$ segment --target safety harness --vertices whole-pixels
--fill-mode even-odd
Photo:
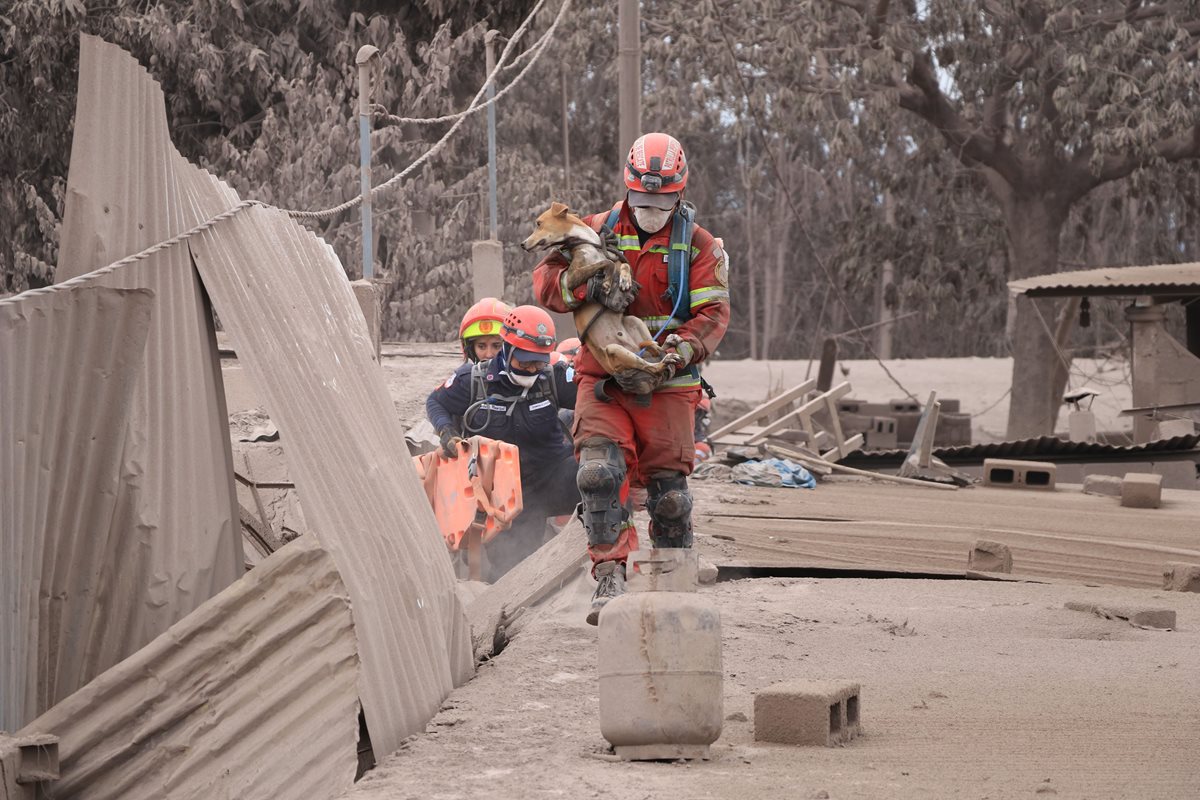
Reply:
[[[551,398],[556,412],[561,409],[558,394],[557,382],[553,373],[553,366],[549,365],[541,370],[538,380],[534,387],[525,388],[520,394],[511,396],[487,395],[486,372],[491,363],[490,359],[486,361],[473,363],[471,374],[471,393],[469,405],[462,419],[463,429],[469,433],[478,433],[485,429],[490,419],[492,409],[486,409],[487,415],[482,425],[478,428],[471,427],[469,420],[480,407],[487,403],[492,403],[508,406],[505,415],[511,417],[518,403],[526,399],[536,400],[543,397]],[[548,383],[549,392],[543,386]],[[537,392],[531,395],[531,389]]]
[[[691,203],[685,201],[679,204],[673,217],[668,260],[668,287],[664,297],[674,305],[670,315],[653,335],[656,340],[666,331],[671,319],[677,319],[681,324],[691,318],[690,303],[684,301],[690,293],[690,278],[691,244],[694,230],[695,208]],[[620,201],[612,208],[604,226],[610,231],[614,230],[624,203]]]

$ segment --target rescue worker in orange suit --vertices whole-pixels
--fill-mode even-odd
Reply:
[[[475,363],[493,358],[500,352],[502,341],[500,334],[502,322],[511,310],[511,306],[496,298],[488,297],[480,300],[470,307],[461,320],[459,332],[459,337],[465,361]]]
[[[641,317],[675,363],[658,378],[634,369],[617,376],[607,375],[585,347],[575,362],[578,391],[573,437],[579,463],[577,481],[581,496],[580,515],[588,535],[596,587],[587,621],[596,625],[603,605],[624,591],[625,559],[639,544],[631,518],[630,486],[646,488],[650,540],[655,547],[691,547],[693,539],[691,515],[693,503],[686,477],[693,470],[695,410],[702,394],[697,366],[713,352],[724,335],[730,318],[727,259],[719,242],[707,230],[693,223],[694,211],[683,199],[689,168],[680,142],[663,132],[641,136],[631,148],[623,173],[628,194],[610,210],[584,218],[597,232],[609,227],[615,244],[629,261],[637,289],[624,293],[611,281],[608,293],[596,278],[575,288],[567,285],[566,260],[559,252],[548,255],[534,270],[535,297],[548,309],[567,313],[588,299],[600,302],[616,312]],[[686,257],[669,258],[672,249]]]
[[[560,408],[574,408],[577,386],[566,378],[566,364],[550,365],[555,333],[552,319],[544,310],[535,306],[518,306],[508,312],[498,330],[501,341],[496,357],[464,363],[426,398],[427,417],[438,432],[443,454],[450,458],[460,457],[462,437],[478,435],[518,446],[524,508],[512,525],[485,545],[489,580],[494,581],[542,545],[547,518],[571,513],[581,500],[575,481],[576,464],[573,448],[557,416]]]

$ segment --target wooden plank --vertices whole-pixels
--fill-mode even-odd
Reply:
[[[476,659],[491,656],[497,628],[508,624],[526,608],[534,605],[575,577],[588,561],[586,532],[578,518],[574,516],[560,533],[516,566],[474,600],[467,608]]]
[[[812,399],[773,422],[767,425],[757,434],[749,439],[747,443],[753,443],[789,426],[792,421],[798,419],[802,421],[806,418],[811,418],[815,412],[825,407],[829,403],[834,403],[838,399],[850,393],[851,385],[847,382],[843,382],[826,393]],[[836,406],[833,416],[836,420]],[[840,433],[836,440],[841,441]],[[806,432],[810,432],[808,428],[805,428]]]
[[[815,388],[816,380],[808,380],[787,390],[781,394],[767,401],[738,418],[715,431],[710,434],[710,438],[715,441],[723,435],[741,430],[744,426],[757,421],[770,414],[786,406]]]
[[[861,448],[864,442],[864,438],[862,434],[857,434],[850,439],[840,443],[835,447],[822,454],[822,458],[830,463],[834,463],[849,454]]]
[[[697,483],[697,531],[724,538],[697,537],[701,554],[718,565],[736,564],[762,566],[931,569],[965,569],[970,546],[979,538],[1003,542],[1013,551],[1014,574],[1025,578],[1082,581],[1160,589],[1163,563],[1171,560],[1200,561],[1200,543],[1196,541],[1194,520],[1200,517],[1200,492],[1164,489],[1164,505],[1152,513],[1122,507],[1111,499],[1059,488],[1055,493],[979,487],[957,491],[918,492],[901,485],[822,483],[816,490],[766,489],[725,484],[713,488]],[[747,497],[769,499],[765,505],[747,505]]]

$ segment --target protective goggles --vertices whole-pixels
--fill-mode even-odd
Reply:
[[[633,178],[639,180],[644,190],[650,192],[658,192],[665,186],[669,186],[683,181],[684,177],[683,172],[667,177],[656,171],[639,172],[631,165],[627,164],[627,169]]]
[[[504,330],[509,333],[516,335],[519,338],[531,342],[537,346],[549,348],[554,346],[554,337],[548,334],[544,335],[532,334],[518,328],[515,328],[505,325]]]

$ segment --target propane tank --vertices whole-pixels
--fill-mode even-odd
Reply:
[[[709,745],[720,736],[723,720],[723,676],[721,660],[721,632],[719,612],[696,592],[698,560],[693,549],[662,549],[632,552],[627,561],[627,592],[606,604],[599,617],[599,696],[601,733],[623,760],[649,760],[708,757]]]

